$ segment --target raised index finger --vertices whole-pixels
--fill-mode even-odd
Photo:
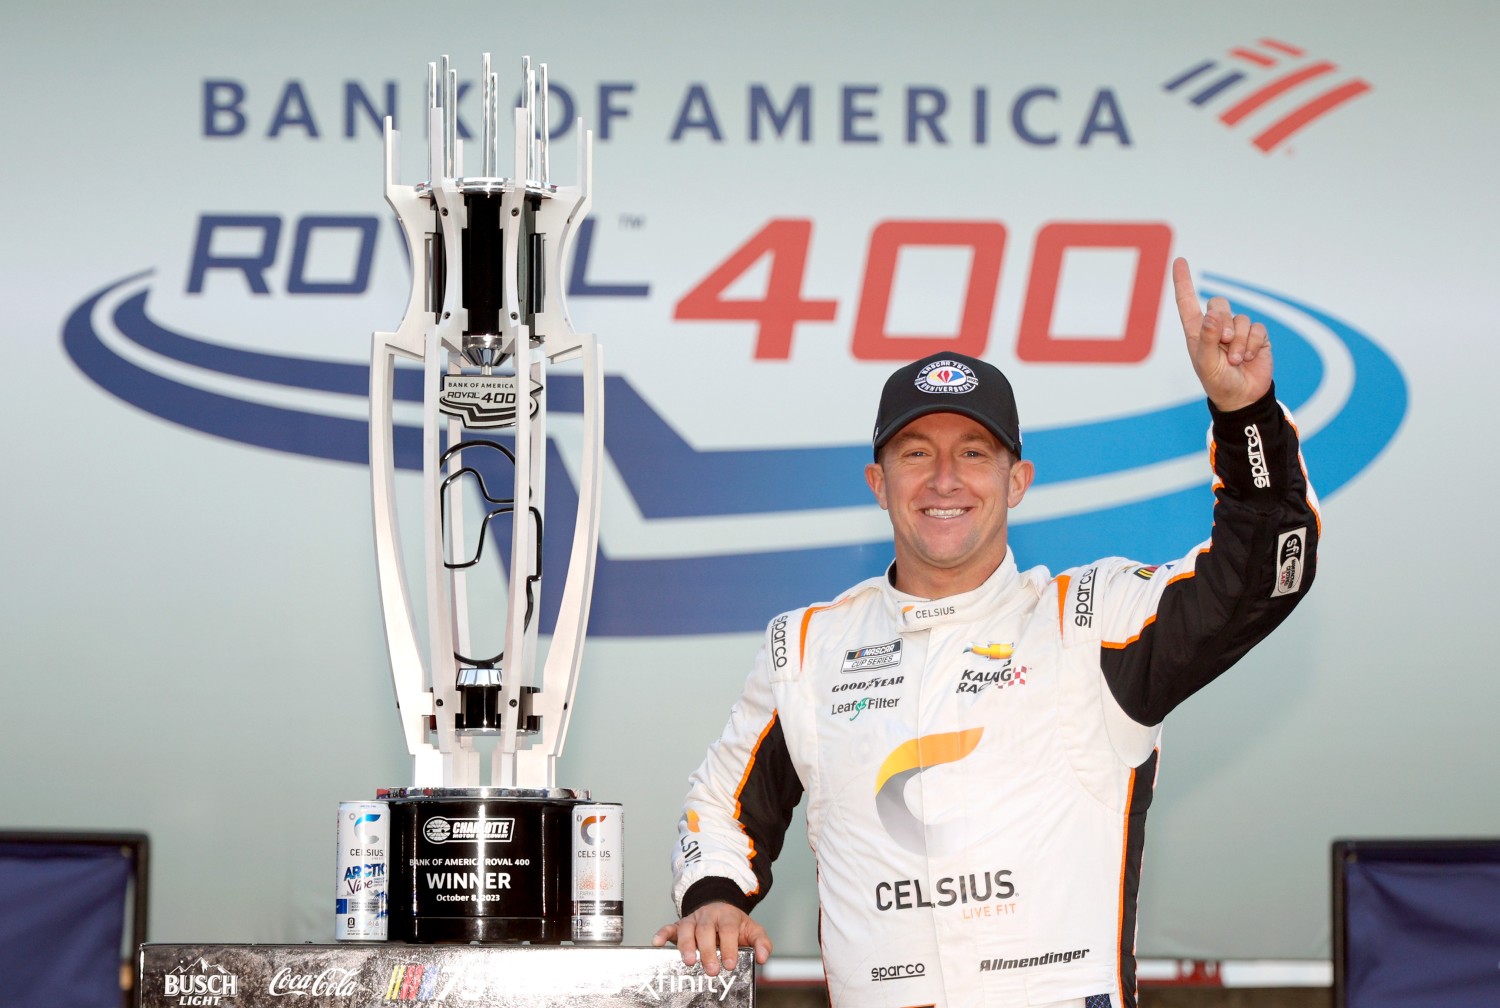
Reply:
[[[1179,256],[1173,263],[1172,270],[1176,303],[1185,333],[1191,338],[1196,337],[1201,327],[1203,316],[1199,299],[1195,288],[1187,261]]]

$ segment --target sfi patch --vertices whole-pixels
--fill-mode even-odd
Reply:
[[[916,388],[924,393],[947,394],[959,394],[971,392],[979,385],[977,377],[971,368],[957,361],[945,359],[932,362],[923,368],[917,375],[914,383]]]
[[[1304,566],[1304,554],[1306,546],[1306,527],[1281,533],[1277,542],[1277,562],[1276,579],[1270,597],[1276,597],[1295,594],[1300,591]]]

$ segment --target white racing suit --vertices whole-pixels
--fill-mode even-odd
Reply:
[[[789,818],[805,790],[808,837],[817,859],[823,960],[835,1006],[1034,1006],[1107,995],[1115,1007],[1135,1005],[1135,916],[1145,817],[1155,779],[1160,722],[1169,711],[1226,669],[1283,620],[1313,580],[1320,521],[1290,419],[1271,396],[1234,413],[1214,412],[1209,448],[1216,478],[1212,538],[1179,560],[1153,567],[1114,557],[1052,575],[1041,568],[1020,572],[1010,554],[983,586],[939,601],[903,596],[885,575],[858,584],[838,599],[776,616],[727,727],[691,780],[674,857],[674,896],[681,914],[718,899],[751,910],[768,888]]]

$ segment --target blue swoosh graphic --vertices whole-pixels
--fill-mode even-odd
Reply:
[[[871,453],[867,444],[809,448],[696,450],[621,375],[606,378],[606,447],[645,519],[800,512],[869,505],[861,472]],[[891,552],[888,542],[658,559],[613,559],[601,542],[589,633],[606,636],[648,636],[752,631],[789,606],[830,597],[885,568]],[[94,313],[106,296],[150,277],[148,270],[124,278],[95,292],[70,314],[61,333],[65,350],[84,375],[116,398],[163,419],[214,436],[285,452],[361,464],[368,463],[368,422],[252,402],[178,383],[134,364],[111,349],[94,327]],[[1205,536],[1212,505],[1206,485],[1086,513],[1013,525],[1009,536],[1019,558],[1057,570],[1116,553],[1159,561],[1180,555]],[[1249,291],[1317,319],[1342,342],[1356,366],[1353,389],[1341,412],[1304,444],[1304,453],[1323,496],[1334,493],[1373,461],[1394,436],[1406,412],[1406,386],[1395,363],[1369,339],[1342,321],[1294,299],[1225,277],[1207,276],[1206,282]],[[1026,454],[1039,462],[1038,485],[1102,475],[1201,453],[1208,415],[1200,397],[1129,416],[1026,432]],[[285,356],[224,346],[169,330],[149,317],[147,288],[124,296],[110,317],[115,332],[150,352],[219,374],[317,393],[368,394],[368,365]],[[1325,377],[1322,360],[1310,342],[1273,311],[1257,311],[1276,345],[1279,397],[1294,411],[1314,395]],[[577,503],[556,447],[548,445],[547,542],[568,542]],[[543,626],[554,620],[566,551],[544,551]],[[561,413],[581,411],[581,383],[576,376],[557,375],[549,386],[549,408]],[[398,467],[420,469],[420,430],[398,425],[394,435]],[[421,371],[400,367],[395,390],[398,400],[420,402]]]

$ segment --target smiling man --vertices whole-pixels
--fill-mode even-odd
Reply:
[[[1214,490],[1211,537],[1184,556],[1155,566],[1113,557],[1054,575],[1042,568],[1020,571],[1007,543],[1008,516],[1032,483],[1011,386],[993,365],[957,353],[941,353],[898,369],[882,390],[866,479],[892,524],[895,559],[889,570],[834,599],[777,616],[723,734],[692,778],[674,857],[674,895],[682,918],[656,934],[713,976],[745,944],[765,963],[772,942],[749,914],[768,889],[788,821],[805,792],[808,838],[817,857],[824,965],[834,1006],[1132,1008],[1136,1004],[1134,934],[1141,851],[1163,717],[1275,629],[1305,593],[1315,573],[1319,518],[1291,421],[1273,397],[1271,348],[1264,328],[1215,298],[1201,311],[1186,263],[1178,259],[1172,272],[1188,353],[1209,402]]]

